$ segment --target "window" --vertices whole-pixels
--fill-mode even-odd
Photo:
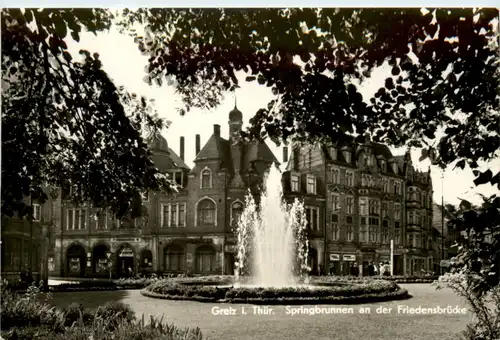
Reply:
[[[181,171],[174,171],[173,174],[173,179],[178,186],[183,187],[184,187],[184,182],[183,184],[184,179],[183,172]]]
[[[414,247],[414,239],[413,234],[409,233],[411,234],[407,234],[407,246],[410,247]]]
[[[377,241],[377,227],[373,226],[370,226],[369,229],[369,242],[374,243],[378,242]]]
[[[351,172],[346,172],[346,185],[351,187],[354,186],[354,174]]]
[[[332,195],[332,208],[333,212],[338,212],[340,209],[339,196],[340,195],[335,193],[333,194]]]
[[[388,193],[389,191],[388,181],[387,179],[383,179],[382,181],[383,185],[383,192]]]
[[[374,165],[373,160],[373,156],[369,155],[371,156],[367,156],[366,158],[367,164],[368,166],[372,166]]]
[[[197,273],[206,273],[213,272],[216,267],[216,254],[213,248],[209,246],[203,246],[197,250],[196,255]]]
[[[40,204],[33,204],[33,220],[36,221],[41,221],[41,208]]]
[[[354,240],[354,229],[353,225],[348,224],[346,228],[346,241],[351,242]]]
[[[384,171],[385,173],[386,169],[386,164],[384,160],[380,160],[380,166],[383,172]]]
[[[400,245],[401,243],[401,237],[400,230],[398,229],[396,229],[394,235],[394,241],[395,245]]]
[[[353,214],[354,212],[354,198],[352,197],[347,197],[346,200],[347,204],[346,205],[346,213],[349,214]]]
[[[368,176],[369,182],[368,186],[369,185],[371,187],[376,187],[376,181],[374,177],[372,176]]]
[[[360,225],[359,234],[359,241],[362,242],[367,242],[367,228],[366,224],[362,224]]]
[[[401,205],[399,203],[395,203],[394,208],[394,219],[399,221],[401,218]]]
[[[368,186],[368,179],[366,175],[362,175],[361,182],[362,182],[361,184],[363,187]]]
[[[67,212],[67,230],[81,230],[86,229],[86,210],[84,209],[68,209]]]
[[[346,150],[342,152],[343,155],[346,162],[346,163],[350,164],[351,162],[351,153],[348,151]]]
[[[212,186],[212,174],[210,169],[206,168],[201,172],[201,188],[211,188]]]
[[[399,181],[395,181],[394,186],[394,194],[399,195],[400,195],[401,191],[401,183]]]
[[[216,225],[216,206],[214,202],[210,199],[206,198],[198,202],[197,211],[198,217],[197,224],[198,226],[207,225]]]
[[[422,207],[427,208],[427,197],[426,193],[422,193]]]
[[[167,204],[162,205],[161,226],[164,227],[183,227],[187,224],[185,223],[186,219],[186,203],[171,203]]]
[[[392,168],[394,173],[397,174],[398,174],[398,167],[397,163],[392,163]]]
[[[388,204],[387,202],[383,202],[382,205],[382,217],[388,217]]]
[[[106,211],[100,211],[96,216],[96,229],[107,229],[108,216]]]
[[[185,217],[186,211],[186,203],[182,203],[178,204],[178,226],[186,226],[186,215]]]
[[[333,223],[332,226],[332,240],[335,241],[339,240],[339,232],[338,223]]]
[[[390,243],[389,236],[389,229],[387,228],[383,228],[382,233],[382,243],[384,244],[388,244]]]
[[[334,168],[331,168],[330,173],[331,171],[331,182],[334,184],[339,184],[340,182],[340,177],[339,170]]]
[[[165,249],[165,254],[164,252],[165,260],[165,269],[169,271],[180,271],[184,270],[185,266],[185,254],[181,246],[177,245],[172,245]]]
[[[365,198],[360,198],[359,201],[360,215],[368,215],[367,199]]]
[[[307,175],[307,193],[315,195],[316,193],[316,180],[315,176],[311,175]]]
[[[292,175],[291,178],[291,188],[292,192],[299,192],[299,176],[295,175]]]
[[[334,147],[330,147],[330,156],[332,160],[337,160],[337,149]]]
[[[378,215],[380,211],[380,202],[377,200],[370,200],[369,203],[370,215]]]
[[[240,217],[243,212],[243,204],[240,202],[234,202],[232,206],[231,213],[231,215],[232,225],[235,226],[238,224]]]
[[[306,218],[309,230],[319,230],[319,208],[315,207],[306,207]]]

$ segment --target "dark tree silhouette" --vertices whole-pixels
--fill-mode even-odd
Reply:
[[[160,84],[167,80],[175,83],[176,90],[182,95],[185,106],[181,110],[182,115],[194,107],[214,108],[219,103],[223,92],[233,90],[239,86],[237,71],[247,72],[246,81],[255,81],[270,88],[277,97],[253,116],[247,136],[257,138],[269,137],[277,143],[291,136],[295,141],[308,142],[320,140],[341,139],[347,134],[370,132],[374,139],[395,146],[411,145],[424,148],[422,159],[430,157],[433,163],[443,166],[456,162],[462,169],[467,164],[474,169],[479,161],[491,160],[500,147],[498,80],[498,35],[493,31],[494,19],[498,18],[498,9],[334,9],[142,9],[135,11],[125,10],[121,26],[124,30],[138,23],[145,26],[147,34],[143,37],[132,31],[140,51],[149,56],[149,81]],[[358,82],[368,77],[373,69],[387,61],[393,70],[382,88],[366,104],[358,90]],[[483,180],[499,184],[499,175],[483,174]],[[439,127],[445,128],[445,135],[433,144]]]
[[[146,144],[141,135],[142,126],[160,130],[165,123],[156,116],[150,101],[126,92],[124,88],[115,86],[101,66],[99,56],[86,51],[80,51],[83,60],[77,61],[67,50],[65,39],[79,40],[79,34],[86,30],[96,34],[109,28],[113,18],[107,9],[3,9],[1,19],[2,41],[2,213],[11,216],[16,213],[23,216],[31,213],[24,197],[29,196],[43,200],[47,198],[48,188],[75,186],[73,198],[76,202],[90,201],[98,208],[111,208],[119,217],[128,212],[140,215],[140,193],[148,189],[172,190],[171,181],[154,167]]]

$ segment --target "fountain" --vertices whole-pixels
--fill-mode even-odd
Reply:
[[[236,230],[237,242],[236,271],[234,277],[222,276],[212,276],[161,280],[147,287],[141,294],[154,298],[193,300],[203,302],[218,302],[264,304],[300,304],[323,303],[330,304],[346,302],[353,303],[358,302],[381,301],[408,298],[408,292],[391,282],[379,282],[365,283],[356,287],[357,283],[349,282],[339,282],[332,277],[308,278],[309,268],[307,264],[308,246],[306,231],[307,223],[303,203],[297,199],[291,204],[284,203],[281,182],[281,173],[273,165],[265,178],[259,201],[255,201],[253,196],[249,193],[246,198],[246,205],[239,219]]]
[[[308,243],[305,233],[307,225],[303,204],[297,199],[291,204],[283,202],[283,194],[281,182],[281,174],[277,166],[272,166],[264,180],[264,185],[258,206],[251,194],[247,195],[245,208],[238,222],[238,226],[236,231],[238,246],[236,266],[236,282],[241,284],[240,279],[243,274],[251,274],[251,286],[266,287],[281,287],[296,286],[299,280],[303,280],[309,269],[307,262]]]

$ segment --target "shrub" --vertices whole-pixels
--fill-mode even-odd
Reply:
[[[98,307],[95,313],[95,319],[99,319],[107,322],[109,328],[113,329],[122,323],[132,323],[135,319],[135,312],[127,305],[123,303],[114,301],[116,302],[109,302],[103,305]]]
[[[371,300],[375,301],[409,297],[408,292],[402,289],[394,282],[379,280],[359,280],[341,284],[324,279],[321,284],[312,288],[308,286],[277,288],[218,287],[214,285],[214,278],[209,279],[191,279],[187,280],[173,279],[161,280],[147,287],[141,294],[152,297],[182,300],[191,300],[211,302],[217,301],[259,303],[265,301],[271,303],[280,303],[285,302],[290,303],[298,301],[302,302],[349,301],[361,300],[369,302]],[[221,285],[228,284],[224,280]]]
[[[46,326],[55,330],[61,330],[64,326],[64,313],[60,310],[45,303],[41,303],[41,292],[40,287],[32,284],[23,296],[2,287],[1,318],[1,324],[3,329],[32,325],[33,326]]]
[[[479,294],[476,288],[476,279],[473,275],[455,274],[448,274],[441,277],[437,286],[438,289],[447,287],[466,300],[474,317],[474,321],[470,324],[468,324],[466,329],[463,333],[466,340],[495,340],[500,339],[500,286],[492,287],[490,291],[486,294]]]
[[[94,319],[94,313],[86,310],[82,304],[73,303],[63,310],[65,314],[65,326],[72,326],[74,323],[82,321],[85,324],[91,324]]]

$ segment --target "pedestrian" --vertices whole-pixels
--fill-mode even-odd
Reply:
[[[373,262],[370,262],[367,269],[368,269],[368,276],[373,276],[375,272],[375,268],[374,267]]]

